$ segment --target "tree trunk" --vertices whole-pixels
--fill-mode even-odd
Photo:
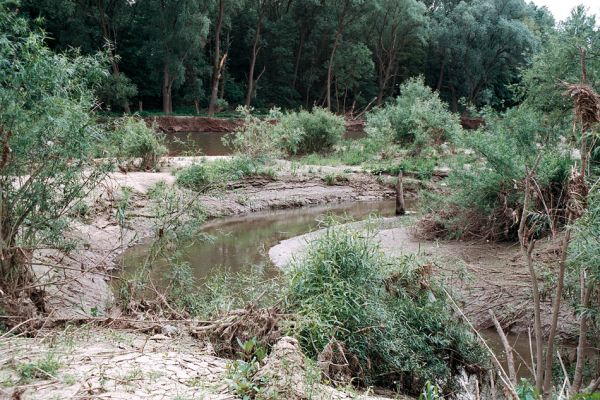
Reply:
[[[219,81],[221,76],[222,65],[224,60],[221,60],[220,47],[220,37],[223,23],[224,9],[224,0],[219,0],[219,11],[217,23],[215,30],[215,45],[212,76],[211,83],[211,92],[208,110],[208,115],[213,116],[216,108],[216,104],[218,96]]]
[[[251,104],[252,97],[254,90],[254,74],[255,68],[258,52],[261,49],[259,48],[263,14],[262,8],[259,12],[256,28],[255,36],[252,50],[252,54],[248,77],[248,84],[246,96],[245,100],[245,104],[248,108]]]
[[[98,0],[97,5],[100,17],[100,22],[102,33],[103,38],[109,45],[109,56],[112,68],[113,74],[115,77],[119,77],[120,72],[112,44],[113,42],[110,37],[109,29],[108,24],[104,10],[104,4],[103,0]],[[123,105],[124,112],[129,113],[131,112],[128,102],[126,102]]]
[[[552,317],[547,344],[545,364],[544,368],[545,372],[543,389],[544,395],[549,395],[552,384],[552,368],[554,352],[554,342],[556,335],[560,306],[564,288],[564,280],[566,268],[566,262],[567,256],[571,233],[571,227],[567,226],[564,236],[561,248],[561,257],[559,265],[559,271],[552,313]],[[570,223],[571,218],[569,217],[566,225]]]
[[[170,74],[169,64],[165,60],[163,68],[163,86],[162,90],[163,104],[163,112],[167,114],[172,113],[171,95],[172,81]]]
[[[580,323],[579,339],[577,349],[577,353],[575,370],[572,389],[574,394],[579,392],[582,385],[584,368],[585,356],[585,350],[587,346],[587,335],[589,326],[586,311],[585,311],[589,306],[591,295],[594,288],[594,282],[590,282],[585,288],[582,298],[582,307],[584,311],[581,316]]]
[[[398,180],[395,188],[396,194],[396,204],[395,215],[397,216],[406,215],[404,196],[403,187],[403,172],[400,170],[398,174]]]
[[[303,26],[300,33],[300,38],[297,52],[296,57],[294,71],[292,86],[294,88],[296,88],[296,83],[298,76],[302,52],[304,46],[305,36],[306,34],[304,26]]]
[[[334,59],[337,48],[339,46],[339,42],[342,32],[338,31],[335,38],[334,45],[333,45],[328,64],[327,78],[326,89],[326,108],[331,111],[331,89],[333,73],[333,67]]]

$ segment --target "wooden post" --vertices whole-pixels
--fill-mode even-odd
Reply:
[[[403,189],[403,181],[402,183],[403,174],[401,170],[400,169],[398,176],[398,180],[395,188],[396,192],[396,208],[395,212],[396,216],[400,216],[406,214],[404,198]]]

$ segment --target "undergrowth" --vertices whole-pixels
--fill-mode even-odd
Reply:
[[[403,390],[415,394],[419,392],[427,380],[443,383],[446,390],[450,389],[452,376],[460,366],[475,371],[486,366],[485,353],[471,333],[458,322],[447,305],[441,288],[430,279],[428,266],[420,265],[417,259],[408,256],[393,261],[385,257],[374,243],[362,233],[352,232],[341,227],[328,228],[324,235],[312,243],[305,258],[293,264],[286,275],[287,285],[286,308],[296,314],[292,333],[299,339],[304,353],[315,359],[335,340],[346,350],[345,359],[357,359],[358,366],[348,365],[357,384],[389,386],[393,382],[399,382]]]
[[[224,188],[228,182],[236,181],[249,176],[261,176],[273,178],[275,174],[273,170],[265,166],[263,160],[241,156],[237,156],[231,159],[220,160],[195,164],[183,169],[176,174],[176,180],[177,184],[185,188],[204,193],[213,189]]]

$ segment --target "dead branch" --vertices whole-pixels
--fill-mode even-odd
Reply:
[[[514,361],[513,354],[513,350],[509,343],[505,334],[502,328],[493,311],[489,309],[489,313],[496,328],[498,334],[503,345],[506,356],[508,371],[508,375],[511,382],[515,387],[517,384],[517,378]]]

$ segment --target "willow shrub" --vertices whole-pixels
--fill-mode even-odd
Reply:
[[[113,130],[109,140],[110,155],[115,157],[128,159],[135,158],[141,158],[140,168],[145,169],[151,169],[155,168],[161,156],[165,155],[167,151],[165,144],[165,136],[155,131],[154,127],[148,127],[146,123],[143,119],[132,117],[123,117],[115,121]]]
[[[549,232],[551,219],[558,223],[563,220],[565,194],[571,163],[570,149],[559,147],[555,126],[549,126],[541,115],[526,107],[510,109],[502,116],[490,112],[486,116],[487,126],[476,131],[471,131],[455,138],[459,146],[468,150],[467,154],[455,160],[448,182],[450,195],[444,194],[431,206],[445,215],[438,221],[441,232],[454,237],[471,236],[511,240],[516,238],[524,191],[523,181],[526,174],[526,168],[534,167],[536,159],[540,157],[535,173],[537,191],[535,209],[541,211],[530,218],[539,218],[536,224],[539,236]],[[551,212],[550,218],[544,214],[545,204]]]
[[[362,370],[361,383],[394,387],[398,384],[403,392],[418,393],[427,380],[442,382],[450,389],[452,377],[460,367],[477,368],[486,364],[485,354],[473,335],[454,316],[440,287],[433,283],[414,258],[408,257],[393,260],[385,257],[374,242],[362,232],[353,232],[344,227],[329,227],[323,236],[311,243],[306,257],[292,264],[288,273],[287,309],[296,315],[293,333],[298,338],[305,354],[315,359],[333,337],[344,343],[348,351],[358,358]]]
[[[287,113],[281,116],[278,124],[275,128],[275,133],[284,149],[291,154],[307,154],[323,152],[328,152],[341,140],[345,130],[345,121],[343,117],[334,114],[324,108],[316,107],[309,112],[305,110]]]
[[[75,52],[56,54],[46,47],[44,33],[32,31],[25,20],[7,8],[5,2],[0,2],[0,152],[0,227],[3,236],[0,242],[0,285],[30,286],[26,263],[19,255],[35,248],[52,248],[71,249],[73,244],[66,242],[64,232],[67,226],[68,215],[104,177],[108,169],[94,162],[93,157],[100,134],[91,111],[95,105],[93,91],[104,76],[108,64],[104,56],[84,57]]]
[[[428,145],[437,144],[451,140],[462,131],[460,124],[459,116],[449,110],[447,104],[440,99],[438,94],[426,86],[422,77],[410,79],[400,86],[400,96],[393,102],[375,110],[367,115],[366,133],[371,137],[404,144],[411,145],[416,153]]]

